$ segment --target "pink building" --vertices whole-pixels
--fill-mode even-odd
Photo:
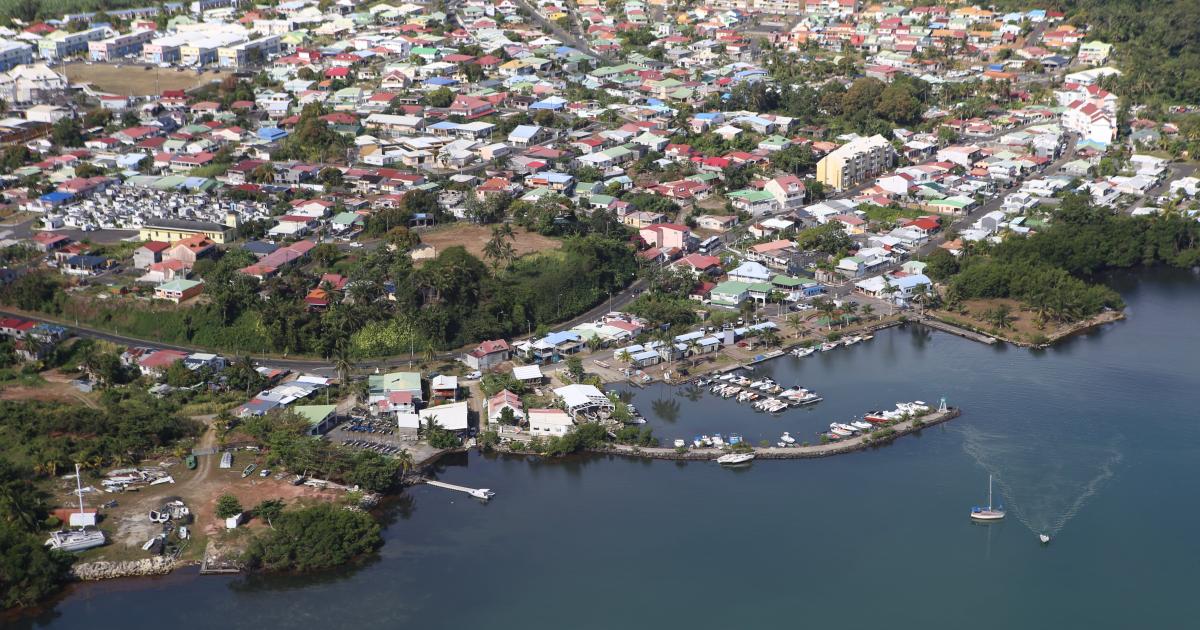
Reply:
[[[691,233],[688,227],[678,224],[665,223],[647,226],[639,230],[640,237],[650,246],[661,249],[675,248],[686,251],[691,239]]]

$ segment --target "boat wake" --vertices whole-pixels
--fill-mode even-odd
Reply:
[[[1121,448],[1123,437],[1116,435],[1102,443],[1082,444],[1083,440],[1066,444],[1057,444],[1044,440],[1028,440],[1014,441],[1011,436],[987,433],[974,427],[962,427],[964,450],[989,474],[993,475],[1007,512],[1035,533],[1055,536],[1079,513],[1086,504],[1116,472],[1123,459]]]

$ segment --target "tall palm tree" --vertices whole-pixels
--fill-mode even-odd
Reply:
[[[339,340],[334,350],[334,369],[338,375],[339,381],[343,386],[348,385],[354,366],[352,356],[344,340]]]
[[[403,450],[394,455],[394,456],[400,466],[401,476],[401,483],[403,483],[407,474],[411,471],[414,466],[414,462],[411,453],[407,450]]]
[[[870,316],[874,314],[875,309],[874,309],[873,305],[869,304],[864,304],[862,307],[862,311],[864,316],[869,318]]]
[[[797,314],[793,313],[788,315],[785,319],[786,323],[793,328],[793,337],[800,337],[800,326],[803,319]]]

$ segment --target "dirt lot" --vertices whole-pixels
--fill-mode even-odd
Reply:
[[[29,385],[18,383],[11,383],[0,387],[0,400],[29,400],[52,401],[72,403],[82,403],[92,407],[96,407],[95,394],[86,394],[75,388],[70,382],[73,378],[54,370],[49,370],[39,374],[43,381],[35,385]]]
[[[338,491],[317,489],[307,486],[294,486],[289,483],[290,475],[280,478],[275,473],[268,477],[260,477],[257,469],[250,477],[242,478],[241,472],[247,463],[260,463],[257,454],[249,451],[237,451],[231,469],[220,469],[219,464],[220,455],[201,456],[196,470],[190,471],[178,459],[171,457],[158,461],[143,462],[142,466],[162,466],[174,479],[176,483],[142,487],[139,491],[111,494],[102,492],[86,494],[85,501],[90,509],[110,500],[117,500],[118,506],[102,510],[104,516],[101,526],[109,536],[110,544],[86,553],[85,560],[127,560],[148,557],[140,546],[161,531],[161,526],[148,521],[148,511],[158,509],[167,501],[180,499],[189,507],[193,517],[191,526],[192,540],[184,558],[198,560],[206,546],[213,541],[225,552],[248,539],[243,532],[226,533],[223,522],[214,516],[216,499],[227,493],[237,497],[244,508],[249,509],[265,499],[276,498],[289,503],[301,500],[332,500],[345,495]],[[64,482],[54,496],[58,503],[65,506],[71,505],[73,484]],[[211,446],[215,443],[211,430],[201,441],[200,446]],[[90,480],[93,487],[100,488],[99,480]],[[253,522],[248,526],[253,529],[262,525]]]
[[[464,223],[457,223],[420,232],[422,242],[433,246],[438,253],[449,247],[460,245],[466,248],[469,253],[481,258],[484,246],[491,237],[491,227]],[[515,239],[513,245],[518,257],[529,253],[561,248],[561,242],[535,233],[528,232],[522,228],[514,227]]]
[[[983,331],[994,332],[1003,337],[1019,341],[1030,342],[1039,337],[1050,337],[1058,333],[1061,327],[1064,332],[1071,326],[1048,322],[1039,330],[1036,320],[1036,313],[1029,310],[1023,310],[1019,301],[1008,299],[966,300],[963,304],[967,312],[964,314],[939,310],[933,314],[952,323],[961,322]],[[988,320],[986,313],[1001,305],[1008,306],[1011,323],[1005,330],[997,331],[993,322]]]
[[[182,89],[190,89],[214,81],[219,81],[227,73],[206,71],[201,75],[197,75],[195,71],[189,70],[180,72],[173,68],[161,69],[155,66],[148,70],[142,65],[125,65],[119,68],[115,65],[103,64],[88,65],[79,63],[66,66],[66,75],[72,83],[91,83],[96,90],[117,94],[134,96],[158,94],[165,90]]]

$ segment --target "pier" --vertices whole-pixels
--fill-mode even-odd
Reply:
[[[994,344],[998,341],[995,337],[971,330],[955,325],[930,317],[922,317],[915,321],[937,330],[990,345]]]
[[[829,443],[806,446],[771,447],[754,447],[752,451],[758,459],[805,459],[823,457],[852,452],[887,443],[897,438],[930,426],[942,423],[959,416],[962,411],[954,406],[942,411],[935,411],[920,417],[900,422],[873,432]],[[689,449],[681,452],[673,448],[661,447],[635,447],[624,445],[615,445],[601,452],[625,456],[655,459],[690,461],[704,461],[715,460],[728,451],[714,448]]]
[[[432,486],[465,493],[482,500],[488,500],[493,497],[495,493],[489,489],[484,488],[480,489],[471,488],[429,479],[425,479],[424,483]]]

